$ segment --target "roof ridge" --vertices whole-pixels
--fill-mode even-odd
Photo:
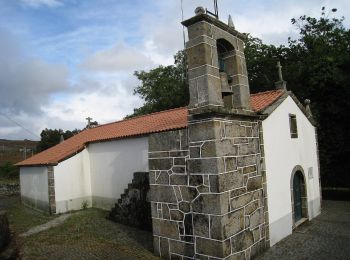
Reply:
[[[251,96],[254,96],[261,95],[273,92],[281,92],[284,90],[266,90],[268,91],[259,92],[251,94]]]
[[[144,117],[150,116],[163,113],[170,112],[175,110],[179,110],[187,108],[186,106],[182,107],[181,107],[169,109],[156,112],[154,112],[149,114],[139,115],[134,117],[128,118],[115,121],[104,124],[99,125],[95,127],[89,129],[87,130],[91,130],[108,125],[109,125],[122,122],[138,119]]]

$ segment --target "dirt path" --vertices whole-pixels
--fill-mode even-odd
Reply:
[[[30,229],[26,232],[19,235],[21,237],[27,237],[49,229],[57,226],[61,224],[67,220],[72,214],[64,214],[66,215],[62,215],[44,224],[37,226],[34,227]]]

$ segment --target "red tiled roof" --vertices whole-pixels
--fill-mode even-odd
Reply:
[[[85,130],[59,144],[33,156],[17,164],[19,166],[48,165],[54,165],[70,157],[84,149],[87,144],[93,142],[98,142],[125,138],[135,136],[140,136],[152,133],[179,129],[187,127],[188,108],[184,107],[164,111],[115,122],[103,125],[90,129]],[[283,94],[283,91],[277,90],[275,91],[269,91],[251,95],[251,104],[254,111],[259,112],[273,103]]]

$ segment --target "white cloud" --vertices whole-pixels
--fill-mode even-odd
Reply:
[[[89,70],[101,72],[111,72],[115,73],[119,71],[130,71],[142,69],[153,65],[153,61],[148,57],[141,51],[135,48],[128,47],[124,44],[117,44],[117,45],[109,49],[102,50],[95,53],[86,59],[81,65],[81,67]]]
[[[20,0],[22,3],[31,7],[37,8],[38,7],[44,6],[49,7],[57,7],[63,5],[61,4],[63,3],[58,0]]]
[[[0,109],[4,111],[10,111],[14,113],[26,112],[27,113],[40,113],[40,106],[48,103],[50,95],[56,92],[64,90],[68,88],[68,70],[64,65],[52,64],[46,62],[40,59],[28,57],[27,55],[22,53],[20,48],[17,44],[15,37],[5,30],[0,30],[0,37],[2,40],[0,44]]]

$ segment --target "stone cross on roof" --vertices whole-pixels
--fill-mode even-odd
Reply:
[[[278,71],[279,81],[275,82],[276,89],[280,89],[287,90],[286,85],[287,82],[283,80],[282,69],[282,67],[280,61],[278,61],[277,64]]]
[[[282,68],[280,61],[279,62],[278,60],[277,65],[276,67],[278,68],[279,81],[283,81]]]

